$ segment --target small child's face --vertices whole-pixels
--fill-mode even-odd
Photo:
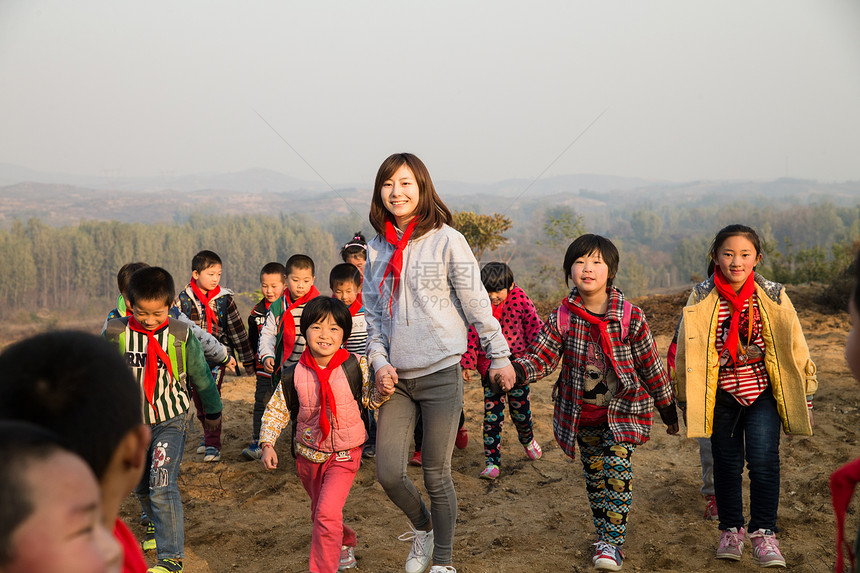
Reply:
[[[312,324],[307,329],[305,334],[307,345],[315,359],[322,365],[328,364],[328,362],[337,350],[342,346],[344,331],[335,321],[333,317],[329,314],[324,317],[319,321]]]
[[[851,329],[848,334],[845,345],[845,358],[851,372],[855,379],[860,382],[860,332],[857,331],[860,329],[860,316],[858,316],[858,310],[854,302],[852,294],[849,304],[849,310],[851,321]]]
[[[122,549],[112,535],[104,526],[101,519],[100,496],[98,485],[90,469],[77,456],[64,452],[59,452],[31,465],[25,472],[31,503],[35,505],[32,512],[11,536],[13,560],[3,569],[7,573],[119,573],[122,563]]]
[[[345,262],[353,265],[357,267],[364,276],[364,270],[366,262],[366,257],[363,257],[357,254],[352,255],[347,255],[345,258]]]
[[[502,289],[504,290],[488,292],[489,297],[493,306],[496,307],[504,303],[509,295],[509,289]]]
[[[570,278],[577,290],[582,295],[590,295],[606,291],[608,280],[608,267],[604,261],[599,250],[576,259],[571,267]]]
[[[275,273],[271,274],[261,274],[261,288],[263,296],[268,303],[271,303],[278,299],[282,296],[286,286],[283,277],[280,273]]]
[[[348,307],[354,303],[358,295],[361,291],[361,287],[350,281],[342,281],[344,282],[337,283],[333,286],[332,291],[333,297],[343,302]]]
[[[757,264],[761,259],[761,255],[757,252],[754,244],[745,235],[734,235],[725,239],[716,251],[716,264],[720,269],[732,288],[737,292],[741,289]]]
[[[313,285],[315,278],[310,268],[299,269],[297,268],[292,268],[287,276],[287,284],[291,297],[294,301],[308,293]]]
[[[199,288],[205,292],[208,292],[215,289],[220,283],[222,272],[222,265],[218,264],[208,267],[201,271],[192,271],[192,276],[196,281]]]
[[[132,307],[132,311],[135,319],[147,330],[152,331],[156,330],[168,317],[169,307],[163,300],[137,300]]]

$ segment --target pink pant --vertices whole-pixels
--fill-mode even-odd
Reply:
[[[349,451],[350,460],[338,460],[335,453],[324,463],[314,463],[299,455],[296,459],[297,473],[311,500],[312,520],[313,524],[310,557],[310,573],[333,573],[338,570],[341,546],[356,547],[356,533],[343,523],[343,508],[360,464],[362,448],[357,447]]]

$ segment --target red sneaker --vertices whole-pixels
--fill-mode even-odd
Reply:
[[[715,497],[714,495],[705,495],[706,505],[704,517],[707,520],[719,521],[719,517]]]
[[[408,463],[413,466],[418,466],[418,467],[422,466],[422,462],[421,451],[419,450],[414,452]]]
[[[457,449],[465,449],[468,443],[468,435],[467,431],[465,427],[458,430],[455,440],[455,445]]]

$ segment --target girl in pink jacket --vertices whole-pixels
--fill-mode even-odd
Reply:
[[[350,353],[341,347],[351,333],[352,321],[349,310],[343,302],[331,297],[318,297],[307,303],[301,316],[300,329],[308,344],[298,362],[285,370],[263,416],[260,438],[263,465],[266,470],[274,470],[278,464],[278,457],[273,446],[282,430],[292,421],[293,444],[298,476],[311,499],[312,529],[310,560],[310,571],[314,573],[329,573],[357,566],[354,552],[356,533],[343,522],[343,508],[360,464],[363,445],[367,439],[366,422],[366,408],[378,408],[387,398],[379,395],[370,380],[365,358]]]

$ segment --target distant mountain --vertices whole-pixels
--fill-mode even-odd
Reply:
[[[182,175],[164,174],[160,176],[138,177],[123,177],[120,171],[106,170],[103,176],[84,176],[43,172],[6,164],[0,163],[0,187],[22,183],[38,183],[70,185],[92,189],[118,191],[157,191],[168,190],[184,192],[212,189],[250,193],[285,192],[304,190],[319,190],[330,189],[325,183],[301,180],[276,171],[260,168],[249,169],[239,172],[220,174],[198,174]]]

